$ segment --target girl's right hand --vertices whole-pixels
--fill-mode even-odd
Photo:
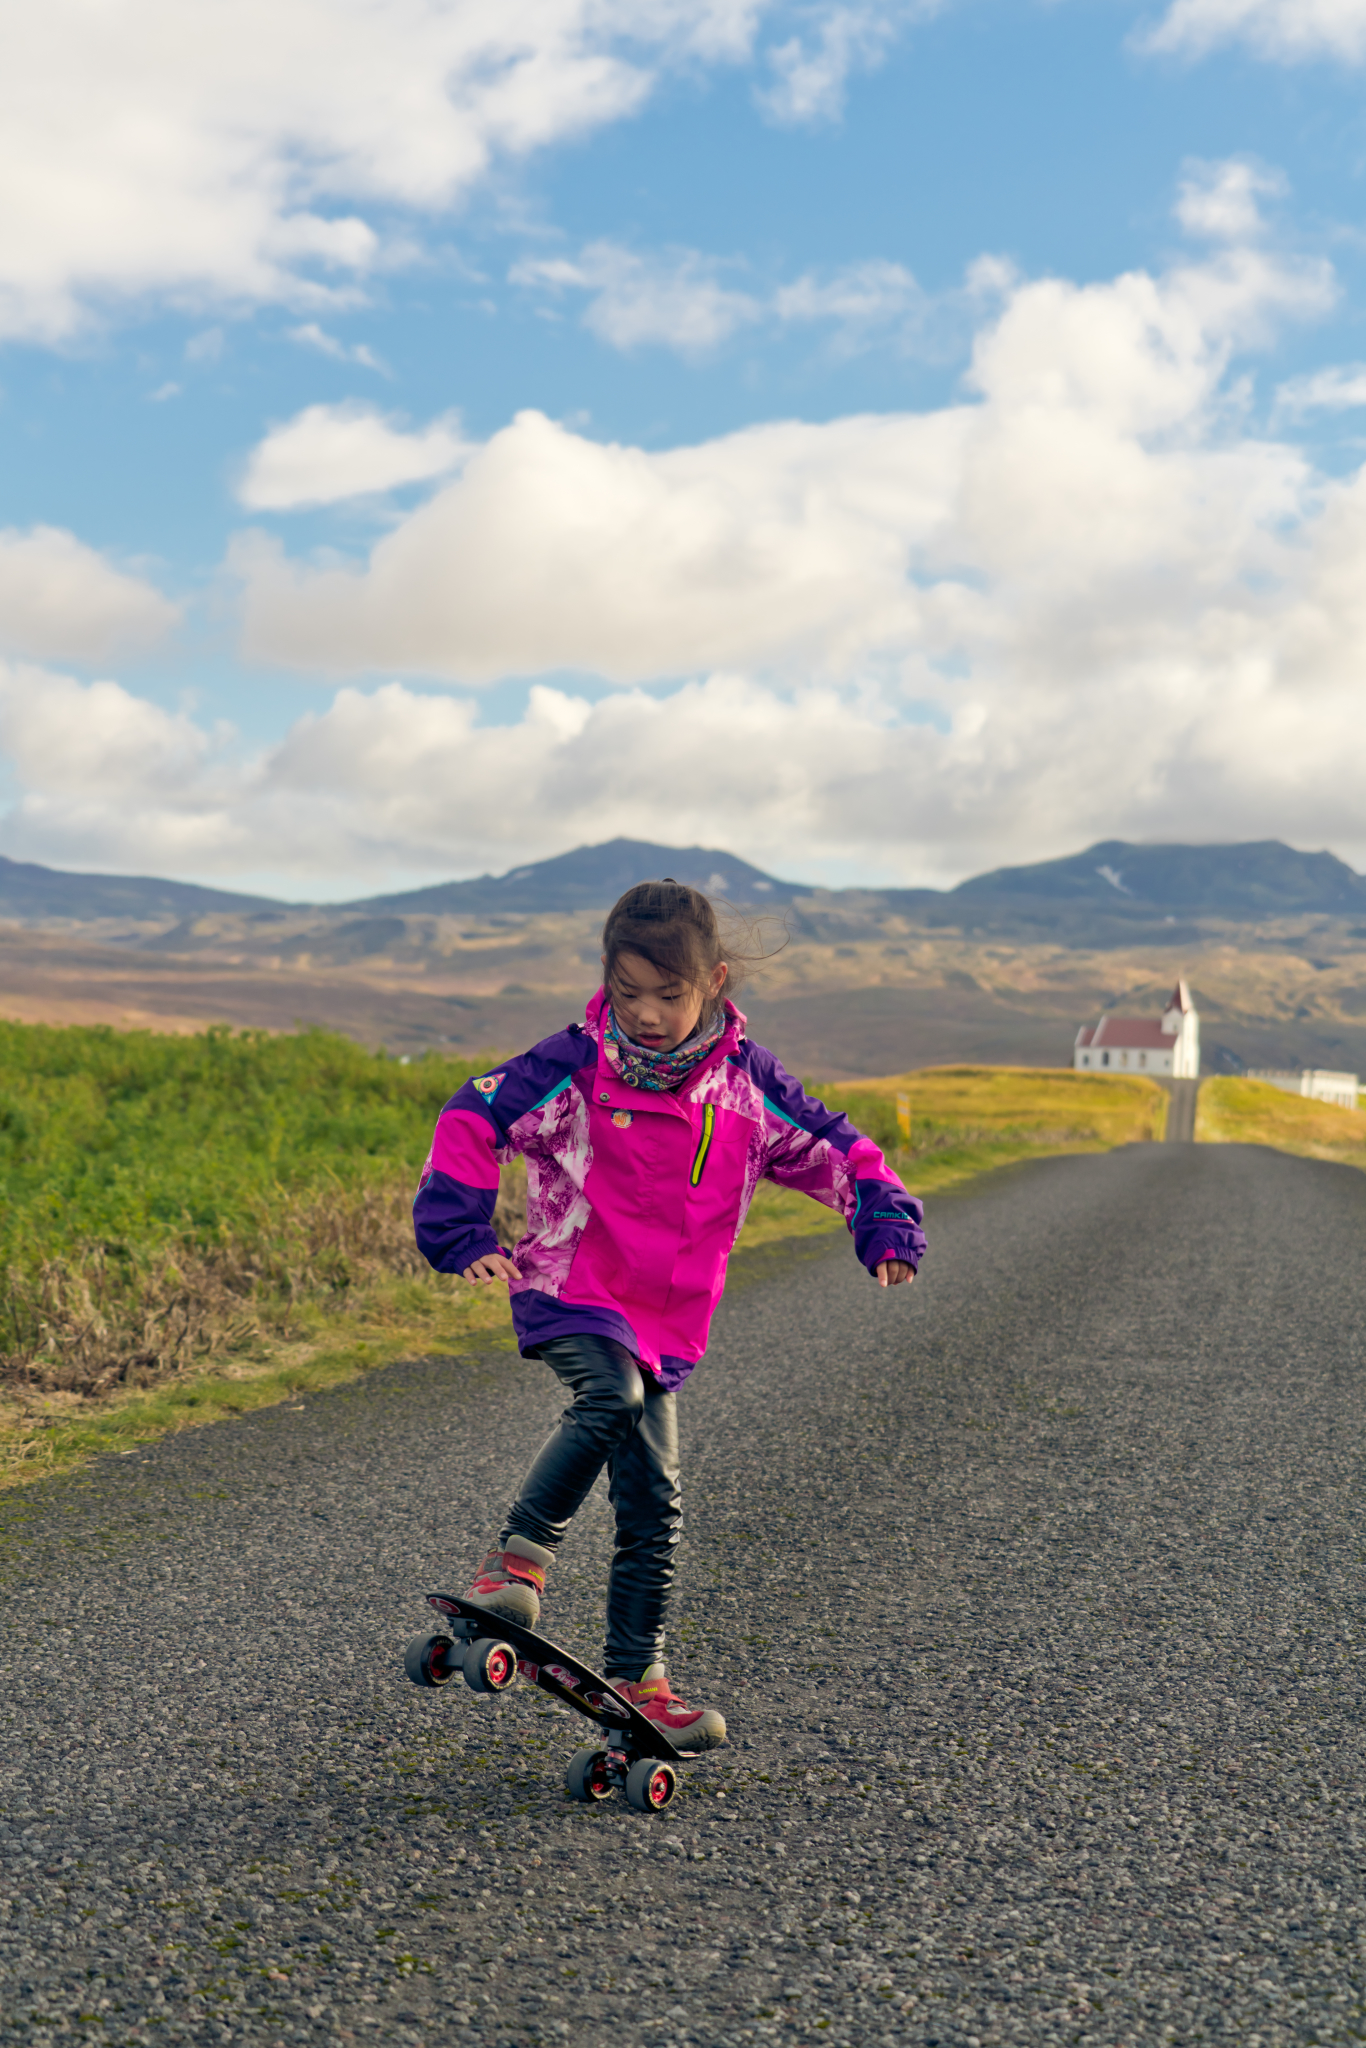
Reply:
[[[487,1283],[499,1280],[506,1281],[521,1279],[520,1272],[511,1260],[501,1254],[493,1254],[478,1259],[462,1272],[461,1278],[473,1284]]]

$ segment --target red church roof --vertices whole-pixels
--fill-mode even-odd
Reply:
[[[1105,1015],[1095,1027],[1082,1027],[1075,1043],[1080,1047],[1103,1045],[1115,1049],[1143,1049],[1170,1050],[1176,1033],[1165,1029],[1160,1021]]]
[[[1078,1049],[1101,1045],[1120,1050],[1169,1050],[1181,1028],[1181,1019],[1192,1011],[1189,991],[1183,979],[1177,981],[1161,1020],[1154,1020],[1104,1015],[1096,1026],[1080,1028],[1075,1042]]]

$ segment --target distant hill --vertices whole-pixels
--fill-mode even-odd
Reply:
[[[670,877],[734,903],[780,905],[808,892],[803,886],[780,880],[729,853],[695,846],[683,849],[619,838],[514,869],[506,875],[445,883],[346,905],[344,909],[404,913],[565,912],[606,908],[629,887],[642,880]]]
[[[949,900],[1030,899],[1138,915],[1157,911],[1239,918],[1311,912],[1345,915],[1366,912],[1366,880],[1329,852],[1302,853],[1276,840],[1208,846],[1101,842],[1076,855],[1023,867],[1003,868],[965,881],[948,894]]]
[[[190,918],[212,911],[252,911],[279,907],[267,898],[155,878],[93,875],[56,870],[38,864],[17,862],[0,855],[0,917],[29,921],[68,919],[77,922],[115,917],[146,919],[170,914]]]
[[[439,884],[390,895],[319,907],[326,914],[464,914],[561,912],[605,908],[635,882],[668,875],[735,903],[784,905],[805,892],[802,885],[782,881],[725,851],[697,847],[680,849],[620,838],[515,869],[508,874]],[[155,878],[89,875],[0,858],[0,917],[25,921],[176,918],[188,920],[212,911],[277,912],[287,907],[274,899]]]

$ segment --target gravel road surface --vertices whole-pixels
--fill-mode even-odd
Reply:
[[[733,1744],[688,1768],[684,1796],[663,1816],[567,1805],[560,1780],[584,1726],[524,1686],[499,1702],[411,1687],[398,1662],[430,1584],[460,1585],[558,1404],[549,1374],[512,1356],[422,1362],[0,1499],[0,2041],[495,2044],[965,2043],[1350,2042],[1366,2037],[1366,1810],[1363,1803],[1366,1175],[1251,1148],[1180,1145],[1037,1163],[930,1205],[931,1254],[916,1288],[884,1295],[857,1271],[845,1240],[741,1261],[710,1355],[682,1397],[689,1520],[676,1677],[730,1716]],[[608,1517],[595,1494],[555,1569],[547,1624],[592,1656],[599,1645]]]

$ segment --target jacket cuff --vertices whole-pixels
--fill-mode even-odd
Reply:
[[[885,1261],[894,1260],[908,1264],[913,1273],[918,1271],[918,1259],[913,1250],[903,1247],[888,1246],[872,1252],[865,1261],[867,1271],[875,1276],[879,1264]]]
[[[485,1232],[449,1255],[450,1263],[443,1269],[452,1272],[462,1273],[477,1260],[485,1257],[502,1255],[502,1248],[491,1232]]]

